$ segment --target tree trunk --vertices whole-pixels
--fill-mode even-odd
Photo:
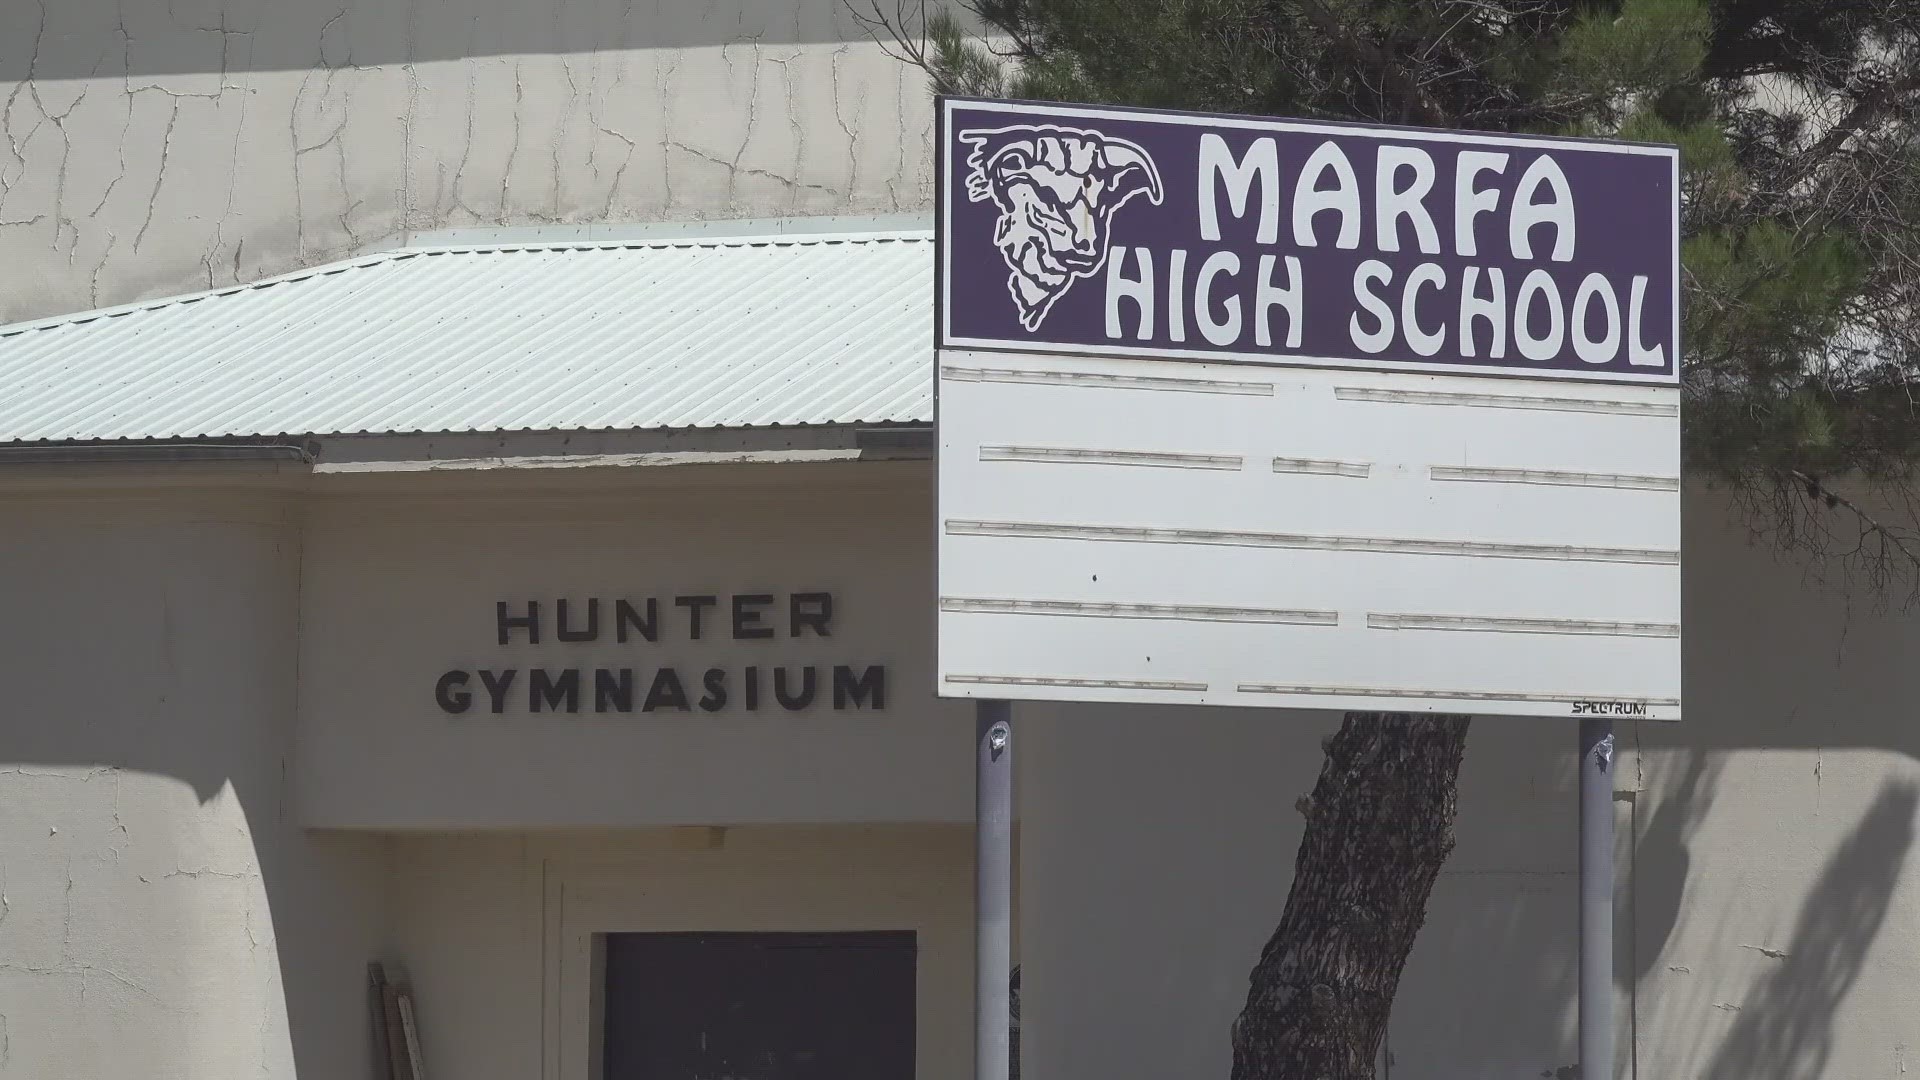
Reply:
[[[1326,759],[1311,797],[1299,803],[1307,821],[1284,914],[1252,972],[1247,1003],[1233,1029],[1233,1080],[1373,1080],[1376,1058],[1403,966],[1419,931],[1435,876],[1452,849],[1458,778],[1470,718],[1348,712],[1339,731],[1326,742]]]

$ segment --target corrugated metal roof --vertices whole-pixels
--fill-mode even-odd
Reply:
[[[924,422],[931,418],[932,242],[930,231],[865,234],[401,250],[328,265],[247,286],[0,328],[0,442],[202,438],[373,433],[681,428]]]

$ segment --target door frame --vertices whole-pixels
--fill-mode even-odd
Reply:
[[[911,931],[916,939],[916,1080],[966,1080],[972,1076],[972,873],[969,865],[955,865],[941,853],[888,865],[873,865],[847,853],[817,852],[809,856],[720,858],[675,854],[617,860],[554,860],[544,866],[543,1080],[601,1080],[604,934],[616,932],[834,932],[872,930]]]

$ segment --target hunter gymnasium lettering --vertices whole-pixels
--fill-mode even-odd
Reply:
[[[527,712],[533,714],[719,713],[729,711],[884,710],[886,690],[885,665],[764,663],[754,662],[693,669],[668,665],[516,666],[447,670],[434,686],[434,702],[446,714]],[[495,603],[495,642],[502,647],[594,646],[642,650],[663,640],[749,642],[830,639],[835,611],[831,592],[796,592],[783,596],[767,593],[673,595],[668,597],[499,601]]]

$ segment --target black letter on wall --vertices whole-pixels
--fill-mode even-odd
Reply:
[[[557,600],[556,607],[557,638],[563,642],[576,642],[593,641],[598,637],[599,614],[598,600],[594,597],[587,600],[587,620],[585,630],[573,630],[568,627],[569,613],[569,601],[564,599]]]
[[[508,604],[503,601],[497,603],[497,619],[498,641],[500,645],[510,644],[510,632],[514,627],[524,627],[528,632],[528,641],[532,644],[539,644],[539,605],[537,601],[528,601],[527,606],[527,614],[523,617],[510,617],[508,613]]]
[[[469,680],[469,675],[466,671],[452,670],[442,675],[436,684],[435,693],[436,702],[443,711],[450,714],[458,714],[466,712],[471,706],[471,694],[464,689]]]
[[[809,706],[816,691],[816,669],[810,665],[802,668],[802,690],[798,696],[789,696],[787,685],[787,669],[783,667],[776,668],[774,672],[774,693],[781,705],[790,711],[801,711]]]
[[[479,676],[491,699],[491,712],[497,715],[504,712],[506,694],[513,684],[517,673],[515,669],[508,669],[498,674],[489,670],[480,670]]]
[[[580,681],[579,669],[563,669],[556,680],[544,667],[530,670],[529,697],[529,710],[535,713],[541,712],[543,701],[550,711],[573,713],[578,713]]]
[[[607,669],[595,669],[595,712],[615,711],[625,713],[632,712],[634,695],[632,669],[623,668],[616,671]]]
[[[767,594],[745,594],[732,596],[732,630],[734,639],[765,639],[774,637],[775,629],[762,623],[763,613],[750,607],[763,607],[772,603],[775,597]]]
[[[616,629],[618,642],[627,643],[629,628],[637,630],[647,642],[657,642],[657,629],[658,611],[656,599],[649,597],[645,603],[644,619],[629,600],[622,599],[616,600]]]
[[[830,593],[822,592],[794,593],[790,598],[790,636],[799,637],[803,627],[810,627],[819,637],[831,636],[828,626],[833,610],[833,599]]]
[[[707,670],[704,675],[703,683],[707,693],[699,702],[700,709],[710,712],[717,712],[725,707],[727,700],[727,691],[725,683],[726,672],[722,669],[714,668]]]
[[[885,668],[881,665],[871,665],[856,679],[852,667],[844,665],[834,667],[834,707],[837,711],[846,709],[850,701],[855,709],[862,707],[863,701],[870,699],[869,707],[877,711],[885,708]]]
[[[675,670],[669,667],[657,671],[642,708],[642,712],[650,712],[662,707],[671,707],[685,711],[690,708],[683,686]]]
[[[690,609],[690,638],[698,641],[702,634],[702,612],[704,608],[714,606],[718,599],[712,595],[695,595],[693,596],[675,596],[675,604]]]

